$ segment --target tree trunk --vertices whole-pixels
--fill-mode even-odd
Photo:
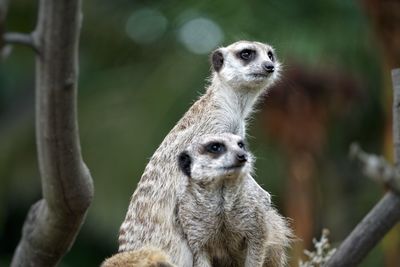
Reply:
[[[79,35],[81,24],[81,0],[41,0],[39,4],[38,26],[32,36],[34,44],[38,51],[36,66],[36,139],[38,151],[38,157],[42,186],[43,198],[31,207],[23,227],[22,237],[13,257],[11,266],[55,266],[71,247],[82,224],[93,196],[93,186],[90,174],[82,159],[77,124],[77,100],[78,54]]]

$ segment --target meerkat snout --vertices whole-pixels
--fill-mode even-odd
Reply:
[[[236,156],[236,158],[239,163],[243,163],[243,165],[246,161],[247,163],[247,154],[243,152],[239,152]]]
[[[237,144],[240,150],[240,151],[237,152],[236,157],[236,158],[238,162],[243,164],[247,162],[248,160],[248,152],[246,150],[246,146],[243,141],[239,141]]]
[[[275,68],[274,63],[270,62],[264,62],[262,66],[265,71],[269,73],[273,73],[275,70]]]

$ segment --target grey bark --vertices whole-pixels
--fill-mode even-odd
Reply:
[[[93,186],[92,179],[88,170],[82,159],[77,124],[77,100],[78,54],[79,35],[81,23],[81,0],[40,0],[39,5],[39,12],[37,28],[32,36],[35,46],[38,50],[36,62],[36,138],[38,153],[38,160],[42,186],[43,198],[31,207],[24,224],[21,238],[12,260],[11,266],[55,266],[68,251],[72,245],[83,222],[93,196]]]
[[[392,70],[391,75],[392,73],[393,93],[393,126],[394,152],[394,156],[395,166],[397,170],[400,170],[400,68],[397,68]]]
[[[389,191],[355,228],[350,235],[346,238],[326,265],[326,267],[340,267],[357,266],[386,234],[400,219],[400,195],[393,192]],[[393,127],[394,149],[395,166],[397,171],[399,171],[400,163],[400,69],[393,69],[392,76],[394,94],[393,109]]]

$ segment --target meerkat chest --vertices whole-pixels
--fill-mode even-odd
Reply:
[[[210,258],[212,259],[212,266],[243,266],[244,261],[245,257],[246,246],[246,242],[245,238],[242,233],[237,232],[233,232],[229,226],[224,223],[220,225],[219,231],[215,233],[212,239],[210,239],[206,247]]]
[[[234,219],[232,215],[236,214],[235,208],[240,200],[240,189],[239,191],[235,185],[232,189],[226,186],[222,186],[212,194],[208,194],[203,195],[204,204],[202,206],[205,211],[204,213],[213,218],[212,220],[214,224],[214,231],[212,232],[214,236],[210,238],[210,242],[218,245],[220,242],[225,243],[226,239],[228,242],[224,246],[229,246],[229,243],[238,246],[242,242],[243,236],[241,229],[236,226],[236,222],[238,218]]]

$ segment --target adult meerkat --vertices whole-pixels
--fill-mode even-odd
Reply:
[[[193,255],[193,267],[210,267],[214,266],[225,267],[243,266],[247,267],[278,266],[284,266],[286,262],[285,249],[289,243],[291,232],[287,226],[285,221],[270,205],[268,192],[260,192],[251,177],[253,158],[246,149],[242,138],[236,135],[227,133],[216,135],[206,135],[191,144],[179,157],[179,165],[182,171],[187,177],[187,187],[178,202],[177,215],[179,221]]]
[[[193,255],[184,236],[176,215],[177,202],[185,189],[187,180],[184,174],[179,170],[176,158],[194,138],[206,134],[217,134],[227,132],[239,135],[244,139],[246,131],[246,121],[252,112],[255,103],[260,95],[278,79],[280,65],[271,46],[259,42],[239,41],[226,47],[222,47],[213,52],[211,56],[212,70],[211,83],[207,89],[205,94],[198,99],[169,133],[151,158],[132,196],[125,219],[120,228],[119,247],[120,252],[135,250],[148,246],[158,247],[167,252],[174,264],[187,267],[192,266]],[[256,185],[255,180],[249,179]]]

